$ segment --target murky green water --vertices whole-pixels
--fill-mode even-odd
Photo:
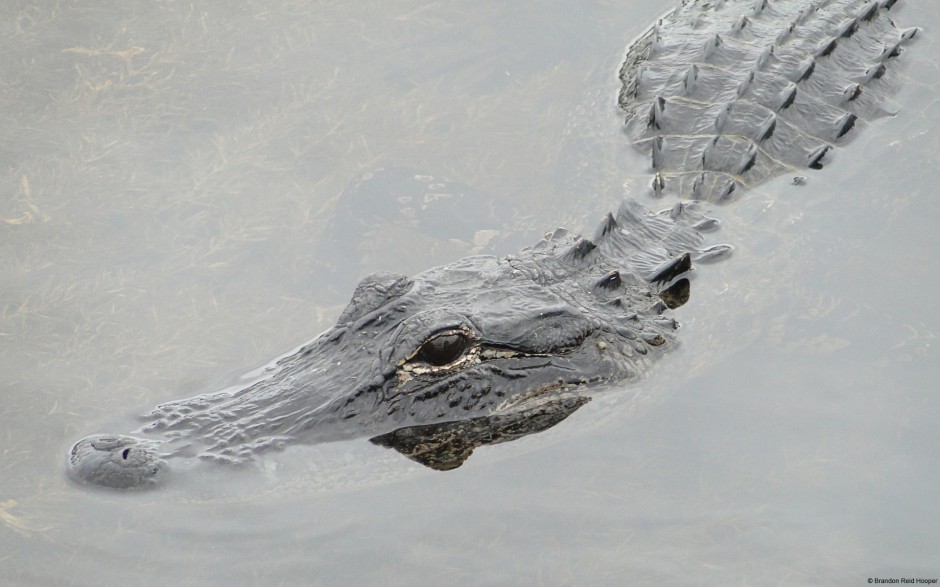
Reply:
[[[90,432],[132,429],[132,418],[160,402],[223,387],[331,325],[360,275],[378,269],[412,272],[474,252],[509,252],[560,224],[585,228],[638,184],[638,167],[617,126],[615,73],[625,46],[671,3],[413,3],[11,2],[0,8],[0,276],[0,580],[12,585],[269,584],[866,584],[869,577],[939,577],[938,456],[937,257],[938,70],[933,58],[940,14],[927,0],[901,0],[896,20],[925,30],[902,56],[912,80],[896,101],[899,115],[873,124],[802,187],[783,178],[723,209],[720,239],[737,246],[733,260],[700,271],[691,302],[679,310],[681,346],[635,388],[604,393],[560,425],[543,434],[480,450],[459,470],[437,474],[364,441],[292,448],[249,471],[198,471],[159,491],[140,494],[99,493],[71,485],[64,479],[64,455],[72,442]],[[415,193],[448,205],[415,206]]]

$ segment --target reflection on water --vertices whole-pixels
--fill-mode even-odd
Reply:
[[[691,302],[679,310],[683,346],[636,388],[598,397],[544,433],[501,446],[480,446],[465,466],[441,475],[367,442],[336,443],[287,451],[240,475],[212,469],[164,491],[116,496],[79,490],[65,482],[62,456],[73,439],[96,429],[131,429],[126,419],[164,401],[234,384],[237,375],[304,341],[334,321],[357,275],[324,273],[328,246],[359,249],[356,270],[414,270],[500,243],[425,231],[398,206],[378,216],[386,227],[348,240],[331,220],[349,213],[352,187],[381,170],[408,170],[391,184],[434,178],[493,205],[481,220],[514,247],[513,233],[586,226],[638,183],[636,165],[615,121],[616,69],[625,45],[665,8],[635,1],[581,8],[568,5],[321,3],[7,3],[0,10],[3,194],[0,203],[0,368],[1,373],[0,576],[9,584],[210,584],[621,583],[625,580],[673,583],[780,582],[843,584],[877,576],[938,576],[935,443],[937,322],[935,256],[936,65],[929,62],[937,9],[925,1],[901,0],[897,20],[925,31],[908,53],[912,83],[898,98],[898,116],[877,123],[800,188],[778,182],[722,211],[723,239],[738,245],[734,261],[701,271]],[[444,456],[468,449],[441,444]]]
[[[569,397],[552,398],[534,407],[508,413],[437,424],[406,427],[372,438],[372,443],[390,448],[431,469],[446,471],[459,467],[468,459],[475,449],[482,446],[512,441],[547,430],[562,421],[587,402],[589,398],[573,395]]]

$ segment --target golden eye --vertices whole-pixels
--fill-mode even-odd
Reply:
[[[433,337],[424,343],[419,350],[416,356],[419,359],[431,365],[438,366],[445,366],[459,359],[471,345],[470,339],[465,335],[461,333],[451,333]]]

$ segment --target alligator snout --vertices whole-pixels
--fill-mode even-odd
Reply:
[[[167,476],[167,462],[157,454],[158,443],[121,435],[98,434],[86,437],[75,444],[70,451],[68,469],[69,476],[79,482],[119,489],[129,489],[150,487],[160,484]]]

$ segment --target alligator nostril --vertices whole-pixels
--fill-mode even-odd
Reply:
[[[122,458],[125,460],[127,460],[129,453],[130,449],[128,448],[127,448],[122,451]]]

